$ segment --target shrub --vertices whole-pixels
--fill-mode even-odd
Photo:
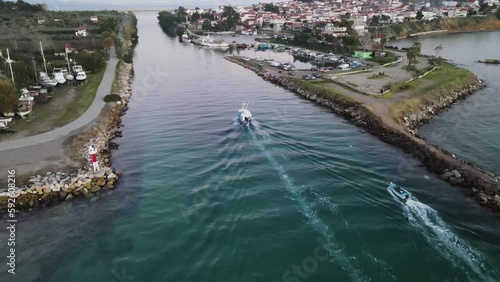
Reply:
[[[120,96],[121,95],[113,94],[109,94],[104,97],[104,101],[107,102],[117,102],[122,100]]]

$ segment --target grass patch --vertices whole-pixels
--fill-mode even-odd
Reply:
[[[123,63],[123,61],[121,60],[117,63],[116,67],[114,80],[112,84],[111,93],[114,94],[118,94],[119,90],[120,90],[119,81],[119,75],[121,67]]]
[[[355,83],[351,82],[347,82],[348,85],[355,88],[359,87],[359,85]]]
[[[389,52],[385,52],[385,56],[381,57],[376,57],[368,59],[370,61],[377,63],[381,65],[397,61],[398,58],[397,57],[394,53]]]
[[[323,82],[316,82],[294,78],[287,78],[294,82],[298,85],[304,90],[308,91],[324,98],[329,99],[337,103],[348,106],[352,106],[356,104],[360,104],[360,102],[337,91],[329,87]]]
[[[390,114],[396,121],[400,121],[406,113],[418,110],[421,106],[430,104],[442,97],[448,95],[452,92],[463,89],[470,84],[476,79],[475,75],[471,72],[448,63],[443,63],[440,69],[437,69],[421,79],[415,80],[409,83],[410,87],[416,88],[421,82],[421,80],[431,80],[435,83],[432,88],[422,92],[417,96],[395,102],[390,105]]]
[[[84,85],[82,90],[78,95],[78,99],[69,105],[65,114],[56,122],[56,126],[62,126],[67,124],[73,121],[82,115],[89,108],[93,101],[96,95],[97,90],[102,80],[105,70],[105,68],[100,71],[94,74],[87,74],[88,83]]]

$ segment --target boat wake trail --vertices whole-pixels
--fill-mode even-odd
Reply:
[[[337,205],[331,202],[330,197],[321,194],[313,189],[310,190],[312,195],[316,197],[317,200],[327,208],[328,208],[332,215],[343,220],[347,228],[351,234],[356,234],[358,238],[358,242],[360,243],[364,258],[371,262],[372,264],[376,266],[383,281],[397,281],[396,277],[392,273],[393,268],[385,261],[372,255],[366,243],[362,237],[359,231],[354,230],[347,222],[339,210]]]
[[[295,185],[292,178],[287,173],[283,166],[279,164],[277,160],[273,157],[256,136],[261,130],[257,123],[252,122],[256,131],[250,129],[250,133],[255,144],[262,152],[279,175],[288,192],[290,193],[291,197],[299,206],[299,211],[308,219],[308,223],[312,225],[316,231],[322,234],[325,238],[327,244],[323,247],[328,251],[331,258],[338,263],[341,267],[354,281],[363,282],[370,281],[355,264],[355,258],[347,255],[342,244],[336,242],[334,234],[328,230],[328,226],[319,218],[309,202],[304,197],[301,192],[301,189]]]
[[[458,237],[442,219],[439,215],[437,211],[426,205],[418,201],[409,199],[404,206],[404,213],[411,224],[421,232],[429,244],[444,257],[452,263],[456,267],[465,272],[471,281],[477,281],[478,277],[482,281],[496,281],[490,275],[496,276],[492,267],[486,267],[486,262],[482,254],[471,246],[464,240]],[[477,275],[477,278],[471,276],[470,269]]]

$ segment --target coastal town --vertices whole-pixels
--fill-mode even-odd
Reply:
[[[8,260],[0,272],[0,281],[295,281],[500,281],[500,195],[499,134],[500,0],[423,1],[415,0],[289,0],[265,1],[183,0],[172,4],[161,0],[124,0],[116,2],[78,1],[45,4],[34,0],[0,0],[0,172],[0,208],[6,228],[0,228],[0,254]]]
[[[238,5],[233,7],[241,19],[241,24],[235,26],[235,31],[239,31],[243,34],[256,34],[260,31],[271,31],[277,34],[280,30],[302,31],[306,29],[322,28],[322,32],[337,37],[346,36],[348,27],[342,22],[347,20],[351,23],[349,27],[356,31],[359,35],[364,35],[368,30],[370,26],[375,26],[416,21],[429,21],[437,19],[460,18],[471,16],[485,16],[498,13],[499,0],[487,0],[483,1],[471,0],[462,2],[452,1],[444,1],[439,7],[428,2],[401,2],[399,0],[377,1],[288,1],[273,3],[261,3],[248,6]],[[224,12],[224,6],[214,9],[183,9],[186,21],[190,22],[190,26],[200,29],[208,29],[215,28],[227,20],[227,16]]]

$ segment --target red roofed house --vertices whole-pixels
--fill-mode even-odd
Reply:
[[[85,27],[80,27],[75,33],[76,36],[81,36],[86,37],[88,35],[87,31]]]

